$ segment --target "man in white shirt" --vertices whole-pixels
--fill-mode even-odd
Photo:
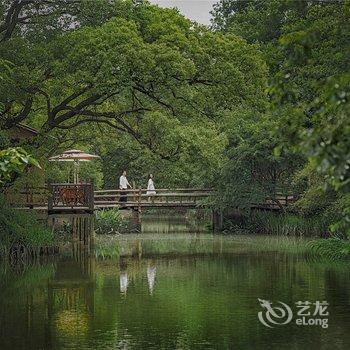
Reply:
[[[131,189],[131,186],[128,181],[126,177],[126,173],[125,169],[120,177],[119,182],[119,187],[122,192],[120,196],[120,202],[124,203],[127,202],[127,195],[128,194],[127,190],[129,186]]]

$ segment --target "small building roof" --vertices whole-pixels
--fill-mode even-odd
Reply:
[[[9,131],[9,135],[12,139],[16,140],[26,139],[30,139],[35,137],[39,134],[38,130],[23,124],[17,124],[7,131]]]

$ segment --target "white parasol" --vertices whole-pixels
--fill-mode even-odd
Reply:
[[[78,183],[79,181],[79,176],[78,178],[79,170],[79,162],[84,161],[82,162],[90,161],[97,158],[101,158],[99,156],[86,153],[80,150],[73,150],[75,149],[66,151],[59,155],[55,156],[49,158],[49,161],[61,161],[74,162],[74,183]]]

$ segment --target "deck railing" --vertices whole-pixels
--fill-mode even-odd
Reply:
[[[93,184],[91,183],[72,184],[66,183],[49,183],[48,186],[49,195],[48,204],[48,210],[51,211],[57,208],[61,208],[62,209],[67,208],[74,209],[85,208],[92,211],[94,210],[94,191]]]
[[[173,206],[192,207],[196,206],[203,199],[209,197],[212,192],[212,189],[157,189],[155,194],[147,194],[147,189],[129,189],[125,191],[116,189],[117,190],[100,190],[96,191],[94,196],[95,208],[105,208],[117,206],[130,207],[169,207]],[[123,197],[126,201],[122,201]]]

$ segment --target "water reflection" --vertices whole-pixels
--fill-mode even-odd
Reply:
[[[152,295],[154,290],[156,274],[156,268],[154,264],[154,262],[151,262],[147,268],[147,278],[149,289],[150,294]]]
[[[0,270],[0,349],[209,349],[326,349],[330,348],[345,349],[350,345],[350,274],[349,265],[307,261],[303,256],[246,249],[224,237],[219,239],[213,236],[191,237],[186,241],[178,235],[160,244],[159,240],[128,236],[130,252],[115,260],[102,260],[96,259],[77,246],[72,257],[62,258],[43,265],[36,265],[20,271],[1,264]],[[291,304],[299,300],[327,300],[330,305],[330,325],[328,329],[290,325],[269,330],[258,322],[257,314],[260,310],[257,298],[279,300]],[[192,251],[188,255],[188,245]],[[176,247],[178,254],[173,253]]]
[[[121,257],[119,264],[120,270],[120,274],[119,278],[120,282],[120,292],[125,295],[126,295],[127,290],[129,281],[128,279],[127,268],[127,263],[126,259],[122,258]]]
[[[64,233],[69,235],[72,242],[76,243],[78,242],[84,245],[88,250],[93,248],[94,240],[94,215],[90,214],[53,214],[48,216],[48,224],[54,229],[57,234]]]
[[[197,212],[192,213],[191,211],[183,213],[182,215],[176,214],[172,216],[171,212],[167,214],[145,214],[141,215],[140,226],[141,224],[141,233],[161,233],[163,234],[192,232],[201,232],[206,231],[205,220],[201,219],[197,219],[194,213],[199,213]]]

